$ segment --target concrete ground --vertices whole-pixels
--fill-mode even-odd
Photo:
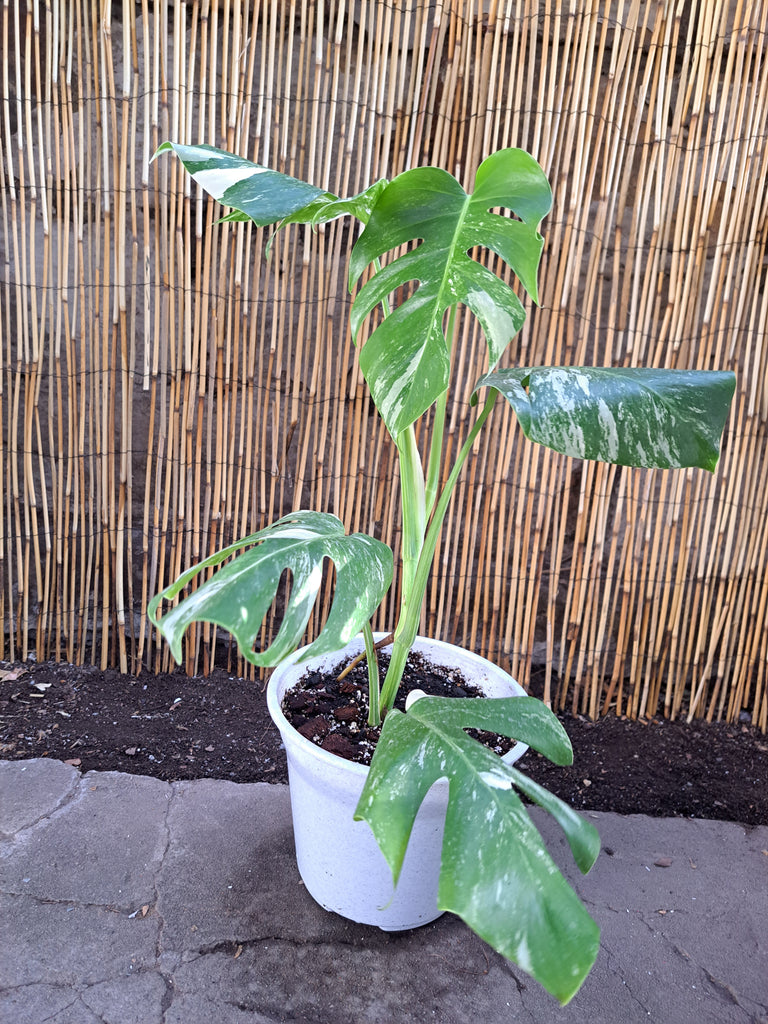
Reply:
[[[604,847],[590,875],[566,871],[602,929],[601,949],[592,975],[565,1009],[528,977],[494,953],[458,920],[448,915],[419,930],[395,935],[350,923],[319,908],[303,888],[294,861],[287,787],[205,780],[172,784],[119,773],[81,773],[64,763],[43,759],[0,763],[0,1024],[270,1024],[287,1021],[309,1024],[392,1024],[437,1021],[447,1024],[495,1024],[510,1021],[570,1024],[768,1024],[768,828],[709,821],[592,814]],[[541,814],[535,817],[556,858],[564,845],[556,825]]]

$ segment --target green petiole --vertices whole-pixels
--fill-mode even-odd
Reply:
[[[369,707],[368,724],[373,727],[377,727],[381,724],[380,709],[380,689],[378,665],[378,660],[371,626],[369,621],[363,629],[363,633],[368,671],[369,689]]]
[[[422,602],[429,577],[437,543],[452,494],[473,444],[491,412],[498,392],[492,389],[481,412],[469,433],[446,482],[441,492],[427,530],[413,580],[413,585],[407,606],[402,615],[395,631],[391,660],[381,692],[381,710],[385,712],[392,706],[405,666],[408,654],[418,632]]]

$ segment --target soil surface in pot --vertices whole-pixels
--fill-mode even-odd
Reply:
[[[282,712],[297,731],[323,749],[351,761],[370,765],[381,730],[368,725],[368,674],[366,662],[351,667],[343,679],[339,679],[344,665],[334,674],[308,670],[285,695],[282,702]],[[411,652],[395,700],[395,708],[405,712],[406,698],[415,689],[426,695],[453,698],[482,698],[482,692],[454,669],[437,669],[417,653]],[[468,730],[468,732],[498,754],[506,753],[513,744],[507,737]],[[379,653],[380,674],[384,679],[389,663],[389,656]]]
[[[285,758],[278,733],[269,717],[262,683],[242,680],[218,667],[209,677],[188,677],[179,671],[155,676],[144,671],[136,677],[98,668],[55,663],[0,665],[0,757],[13,760],[48,756],[75,764],[82,771],[115,770],[173,781],[198,778],[216,778],[242,782],[287,782]],[[593,721],[564,712],[560,717],[574,747],[574,765],[560,769],[528,751],[517,765],[578,809],[718,819],[768,825],[768,738],[748,723],[731,724],[666,720],[631,721],[611,715]],[[533,672],[531,693],[542,695],[544,672]]]

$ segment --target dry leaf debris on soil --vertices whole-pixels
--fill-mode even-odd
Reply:
[[[67,761],[82,770],[113,770],[152,776],[168,781],[213,777],[239,782],[286,782],[288,777],[279,735],[268,715],[263,683],[240,679],[218,667],[207,677],[189,677],[178,671],[156,675],[143,671],[137,677],[91,666],[31,662],[0,666],[0,757],[13,760],[46,757]],[[560,717],[574,747],[574,766],[559,769],[534,752],[528,752],[518,766],[578,809],[731,820],[749,825],[768,824],[768,738],[745,721],[738,724],[672,721],[660,717],[643,723],[609,715],[594,721],[564,712]],[[531,692],[539,696],[543,673],[533,673]]]

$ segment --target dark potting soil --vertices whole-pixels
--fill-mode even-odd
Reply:
[[[218,667],[209,677],[189,677],[182,673],[123,675],[113,670],[49,662],[0,666],[0,758],[16,760],[47,756],[75,764],[81,770],[122,771],[171,781],[213,777],[239,782],[285,782],[288,777],[279,735],[267,712],[262,683],[242,680]],[[517,765],[577,809],[723,819],[751,825],[768,823],[768,738],[748,723],[735,724],[673,721],[661,718],[636,722],[610,715],[593,721],[566,713],[559,715],[575,749],[572,767],[558,768],[530,750]],[[532,673],[531,693],[541,696],[544,671]]]
[[[339,681],[343,669],[349,660],[334,675],[308,670],[296,685],[285,694],[282,703],[283,713],[297,731],[323,749],[349,760],[367,765],[371,762],[381,729],[368,725],[368,673],[366,662],[358,663]],[[395,708],[404,712],[408,695],[417,689],[426,695],[453,698],[482,698],[482,692],[467,681],[459,671],[449,668],[437,669],[416,653],[411,652],[395,700]],[[506,753],[513,744],[507,737],[469,730],[470,734],[499,754]],[[379,653],[380,674],[383,680],[389,664],[389,656]]]

